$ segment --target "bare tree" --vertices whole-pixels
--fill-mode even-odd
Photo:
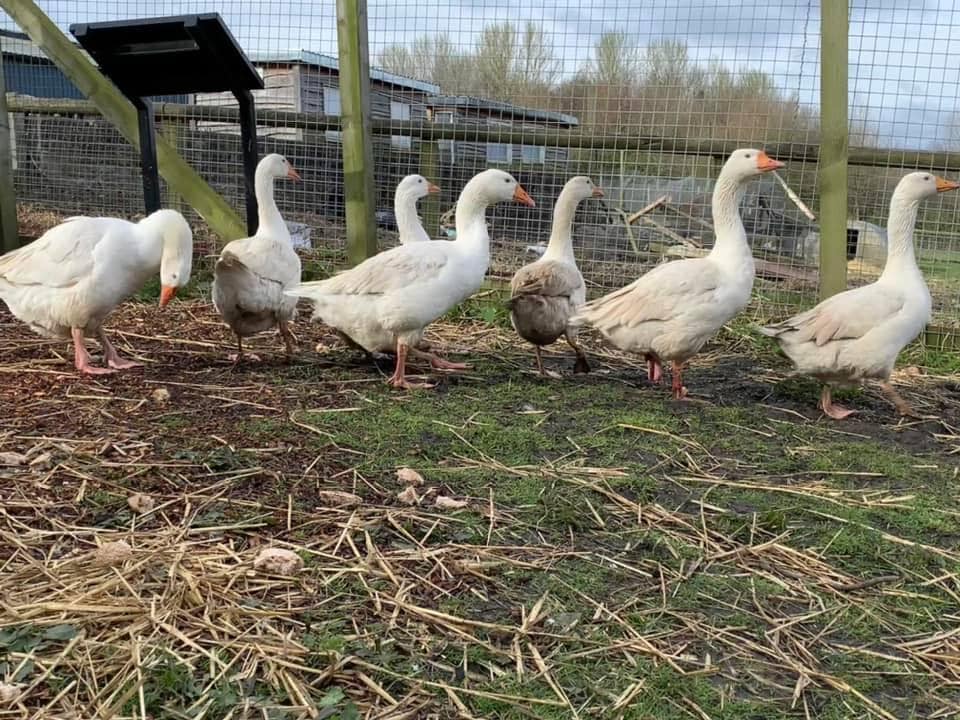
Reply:
[[[641,63],[639,50],[631,43],[627,34],[623,32],[608,32],[603,34],[594,46],[594,57],[588,66],[587,74],[596,83],[610,87],[628,89],[639,80]]]
[[[849,127],[849,146],[854,147],[877,147],[878,133],[875,123],[872,121],[869,106],[864,98],[855,95],[850,104]]]
[[[641,62],[641,82],[646,88],[678,95],[696,93],[703,85],[704,71],[690,58],[687,45],[681,41],[665,40],[654,42],[647,46]]]
[[[947,121],[945,127],[945,150],[950,151],[960,151],[960,112],[954,112]]]
[[[468,54],[459,50],[447,34],[432,36],[424,35],[415,39],[411,46],[397,45],[390,45],[382,51],[379,58],[379,64],[384,69],[397,74],[438,84],[445,93],[464,92],[463,88],[467,86],[472,93],[475,82],[472,71],[473,64]]]
[[[486,96],[496,99],[508,99],[513,93],[512,70],[517,47],[517,37],[515,25],[508,22],[485,25],[477,44],[475,54],[475,65],[481,90]]]
[[[553,48],[542,28],[531,22],[527,22],[522,35],[522,39],[518,49],[514,70],[517,79],[522,87],[544,89],[551,87],[555,82],[559,72],[560,63],[555,57]]]
[[[448,35],[420,36],[409,45],[391,45],[380,54],[379,64],[391,72],[437,83],[445,93],[474,95],[530,106],[557,109],[577,116],[584,127],[597,127],[613,132],[637,132],[680,139],[710,137],[756,143],[809,141],[818,126],[813,111],[802,107],[797,97],[783,92],[770,75],[755,69],[733,69],[717,61],[705,65],[694,60],[684,42],[672,40],[653,42],[641,51],[624,32],[606,32],[597,40],[592,54],[574,78],[556,86],[560,65],[546,32],[534,23],[501,22],[487,25],[471,50],[459,49]],[[875,132],[865,116],[852,120],[851,129],[853,144],[867,144]],[[951,137],[960,148],[960,114]]]
[[[488,24],[482,32],[475,49],[474,59],[480,91],[486,96],[496,99],[530,103],[546,97],[558,74],[559,66],[552,47],[542,29],[533,23],[527,23],[522,32],[511,22]]]
[[[472,51],[464,52],[454,44],[448,35],[420,36],[410,45],[393,45],[384,49],[379,56],[379,64],[389,72],[437,83],[445,93],[472,94],[497,99],[538,104],[544,104],[559,73],[560,65],[553,48],[542,28],[529,21],[522,29],[510,22],[487,24]]]

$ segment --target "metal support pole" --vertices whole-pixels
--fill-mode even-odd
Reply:
[[[124,96],[61,31],[33,0],[0,0],[0,6],[30,37],[84,95],[92,101],[103,116],[112,123],[130,143],[137,142],[137,123],[134,109]],[[157,146],[160,164],[169,185],[202,216],[208,225],[225,240],[244,237],[243,225],[232,208],[184,161],[171,146],[161,139]]]
[[[255,174],[258,161],[256,112],[252,94],[249,90],[234,91],[239,106],[245,192],[248,233],[251,237],[256,233],[258,226],[258,206],[255,193]]]
[[[161,209],[161,200],[155,131],[154,112],[152,103],[148,98],[131,97],[130,99],[137,110],[139,133],[139,141],[141,158],[145,208],[147,215]]]
[[[8,252],[20,247],[16,210],[16,202],[12,158],[12,150],[11,135],[13,131],[12,124],[12,117],[8,114],[3,69],[2,54],[0,54],[0,253]]]

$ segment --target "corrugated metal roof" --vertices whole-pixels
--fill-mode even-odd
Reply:
[[[504,102],[468,96],[437,95],[426,99],[425,104],[431,107],[442,108],[463,108],[497,112],[516,118],[549,122],[569,126],[576,126],[580,123],[576,117],[562,113],[523,107]]]
[[[253,53],[249,56],[254,63],[296,63],[316,66],[336,71],[339,70],[338,58],[332,56],[305,50],[277,53]],[[370,78],[373,80],[430,94],[439,93],[440,89],[438,85],[394,74],[378,68],[370,68]]]
[[[46,55],[41,48],[32,41],[26,34],[18,32],[0,29],[0,51],[7,55],[13,55],[41,59],[51,64],[53,63]],[[89,58],[88,53],[84,50],[75,42],[71,41],[73,45],[82,52],[84,56]]]
[[[432,96],[425,101],[429,106],[440,107],[474,109],[500,113],[514,118],[556,123],[570,127],[580,124],[576,117],[561,113],[523,107],[504,102],[468,96],[458,96],[440,95],[440,85],[398,75],[379,68],[370,68],[370,76],[372,80],[425,93]],[[250,53],[251,62],[262,64],[271,63],[296,63],[315,66],[339,72],[338,58],[332,56],[302,49],[294,51],[271,53]],[[40,59],[51,62],[40,48],[26,34],[0,29],[0,51],[6,54]],[[90,56],[77,45],[86,57]]]

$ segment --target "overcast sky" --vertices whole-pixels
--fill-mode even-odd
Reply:
[[[819,103],[819,0],[525,0],[368,0],[371,58],[388,44],[409,42],[418,35],[445,33],[465,49],[471,47],[487,22],[536,20],[548,34],[567,76],[589,58],[594,41],[606,30],[627,32],[641,48],[657,38],[686,41],[695,60],[705,63],[716,58],[733,68],[757,68],[769,73],[784,91],[798,94],[802,102],[816,109]],[[960,0],[851,0],[850,49],[850,97],[853,115],[865,109],[886,143],[899,148],[934,148],[946,142],[949,118],[960,111]],[[210,11],[220,12],[247,52],[279,52],[300,49],[336,54],[334,0],[38,0],[41,5],[63,29],[73,22]]]

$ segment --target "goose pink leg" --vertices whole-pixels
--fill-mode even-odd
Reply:
[[[430,359],[432,368],[446,370],[465,370],[470,369],[470,365],[466,363],[459,363],[446,360],[436,355],[432,355]]]
[[[687,396],[688,392],[687,388],[682,384],[682,371],[683,363],[676,361],[672,361],[672,390],[674,399],[681,400]]]
[[[288,323],[285,321],[281,321],[278,323],[279,327],[279,331],[283,339],[285,345],[287,358],[290,359],[298,351],[298,340],[290,328]]]
[[[428,383],[417,383],[406,380],[405,367],[407,353],[410,348],[398,340],[397,345],[397,352],[395,372],[387,381],[390,386],[397,388],[406,389],[429,388],[434,386]]]
[[[84,335],[82,329],[76,328],[71,328],[71,334],[73,341],[75,357],[75,366],[77,370],[86,375],[102,375],[115,373],[115,369],[99,367],[92,365],[90,355],[85,346],[84,341]]]
[[[575,352],[576,358],[574,366],[574,374],[580,374],[589,373],[591,369],[588,360],[584,351],[577,342],[575,334],[571,334],[569,329],[565,335],[567,342]]]
[[[650,382],[657,384],[661,381],[662,375],[662,368],[659,358],[647,353],[646,358],[648,366],[648,378]]]
[[[144,365],[135,361],[126,359],[121,357],[114,346],[102,330],[99,334],[99,338],[104,351],[104,357],[108,366],[117,370],[141,367]]]
[[[826,415],[836,420],[841,420],[857,412],[856,410],[847,408],[832,402],[832,397],[830,385],[824,385],[821,396],[820,406]]]
[[[408,347],[409,353],[415,357],[429,359],[431,365],[434,369],[447,370],[466,370],[471,368],[467,363],[459,363],[448,361],[435,354],[421,350],[415,347]]]
[[[542,360],[542,355],[540,346],[534,344],[536,364],[538,371],[540,375],[546,375]]]
[[[909,403],[904,399],[888,381],[880,382],[880,386],[886,396],[894,405],[900,415],[904,416],[917,418],[919,416]]]
[[[235,367],[239,366],[243,361],[248,360],[255,362],[260,362],[260,357],[253,353],[245,352],[242,346],[242,338],[237,334],[237,353],[231,354],[228,356],[228,360],[232,361],[234,366]]]

